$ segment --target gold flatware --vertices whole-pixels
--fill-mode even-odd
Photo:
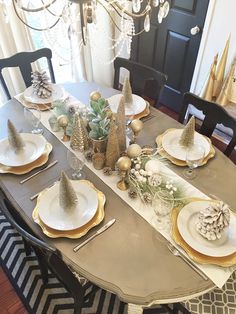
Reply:
[[[22,184],[34,177],[44,171],[50,168],[56,164],[57,162],[58,164],[58,160],[56,160],[46,166],[35,173],[24,179],[20,181],[20,184]]]
[[[170,251],[173,255],[177,257],[181,257],[187,264],[201,276],[204,280],[208,280],[208,277],[195,265],[192,261],[187,258],[186,257],[185,255],[174,246],[170,243],[168,243],[167,246]]]
[[[111,220],[98,230],[97,230],[95,234],[94,234],[90,237],[80,244],[74,247],[73,251],[76,252],[82,247],[93,239],[97,236],[102,233],[110,227],[115,223],[116,219],[113,219]]]

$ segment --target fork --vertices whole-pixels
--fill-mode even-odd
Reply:
[[[173,255],[177,257],[181,257],[187,264],[201,276],[204,280],[208,280],[208,278],[194,263],[185,257],[185,255],[181,252],[174,246],[170,243],[168,243],[167,246],[170,251]]]

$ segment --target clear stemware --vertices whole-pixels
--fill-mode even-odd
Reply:
[[[186,150],[186,162],[188,166],[188,168],[184,170],[184,172],[183,173],[185,178],[190,179],[190,180],[195,178],[197,175],[196,168],[201,164],[203,160],[205,155],[205,151],[203,146],[196,144],[195,144]]]
[[[67,160],[69,165],[74,171],[72,174],[72,179],[75,180],[85,179],[85,174],[82,170],[85,163],[85,159],[84,152],[76,151],[76,155],[72,152],[69,149],[67,152]]]
[[[36,134],[41,134],[43,133],[43,129],[39,127],[41,116],[41,112],[38,107],[35,107],[35,109],[30,109],[25,107],[24,110],[24,115],[26,119],[33,127],[33,130],[32,128],[31,133]]]

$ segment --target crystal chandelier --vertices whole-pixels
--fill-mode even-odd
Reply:
[[[111,23],[118,31],[118,38],[112,39],[113,43],[112,48],[114,48],[126,41],[128,53],[130,50],[132,37],[148,31],[150,30],[150,18],[154,8],[158,8],[156,18],[159,23],[168,15],[169,9],[169,2],[166,0],[12,0],[13,6],[16,14],[21,21],[29,28],[40,31],[49,31],[61,22],[66,24],[68,28],[68,36],[71,29],[71,24],[75,21],[79,23],[82,40],[82,44],[85,45],[89,39],[88,32],[90,25],[96,25],[97,21],[97,11],[99,6],[105,10],[109,17]],[[137,32],[135,30],[135,21],[140,20],[143,26],[142,29]],[[34,18],[37,14],[45,12],[42,22],[42,14],[40,18]],[[75,8],[78,9],[79,14],[73,14]]]

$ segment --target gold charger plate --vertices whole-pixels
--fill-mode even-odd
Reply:
[[[150,113],[150,105],[146,100],[146,108],[141,112],[135,115],[131,115],[127,117],[130,117],[132,119],[140,119],[149,115]]]
[[[84,180],[80,181],[86,184],[87,184],[93,188],[97,193],[98,197],[98,208],[95,215],[94,216],[87,224],[74,230],[68,231],[61,231],[53,229],[45,225],[41,220],[38,213],[38,203],[39,205],[41,195],[43,194],[46,189],[40,193],[37,199],[37,203],[36,206],[33,211],[32,216],[34,221],[41,227],[43,232],[49,237],[54,238],[64,237],[73,239],[77,239],[83,236],[92,228],[96,226],[100,223],[101,223],[104,218],[105,213],[104,211],[104,207],[106,199],[104,194],[102,192],[95,188],[95,187],[90,181]]]
[[[229,267],[235,265],[236,263],[236,252],[227,256],[221,257],[213,257],[202,254],[195,250],[185,242],[185,241],[180,234],[178,229],[177,222],[178,215],[181,210],[181,206],[177,208],[173,208],[171,215],[172,231],[172,237],[177,244],[182,247],[189,256],[190,258],[199,263],[204,264],[209,264],[221,266],[225,267]],[[202,201],[202,199],[193,199],[190,201]]]
[[[2,164],[0,164],[0,174],[6,173],[10,173],[14,174],[19,175],[25,174],[36,168],[41,166],[45,164],[48,160],[49,155],[52,150],[52,146],[48,141],[45,146],[45,149],[43,154],[36,160],[28,164],[23,166],[9,167]]]
[[[156,137],[156,143],[159,149],[160,148],[159,154],[169,160],[174,164],[180,166],[187,166],[187,164],[185,161],[177,159],[173,157],[166,152],[162,146],[162,139],[165,134],[173,130],[176,130],[173,128],[171,128],[167,130],[162,134]],[[204,136],[210,144],[210,151],[208,155],[204,158],[201,164],[201,166],[206,164],[207,163],[209,159],[213,158],[215,155],[215,150],[213,146],[212,145],[211,141],[208,137]]]
[[[51,109],[52,103],[40,104],[31,103],[31,102],[25,100],[23,94],[20,97],[20,101],[23,106],[30,109],[37,109],[37,108],[41,111],[45,111]]]

